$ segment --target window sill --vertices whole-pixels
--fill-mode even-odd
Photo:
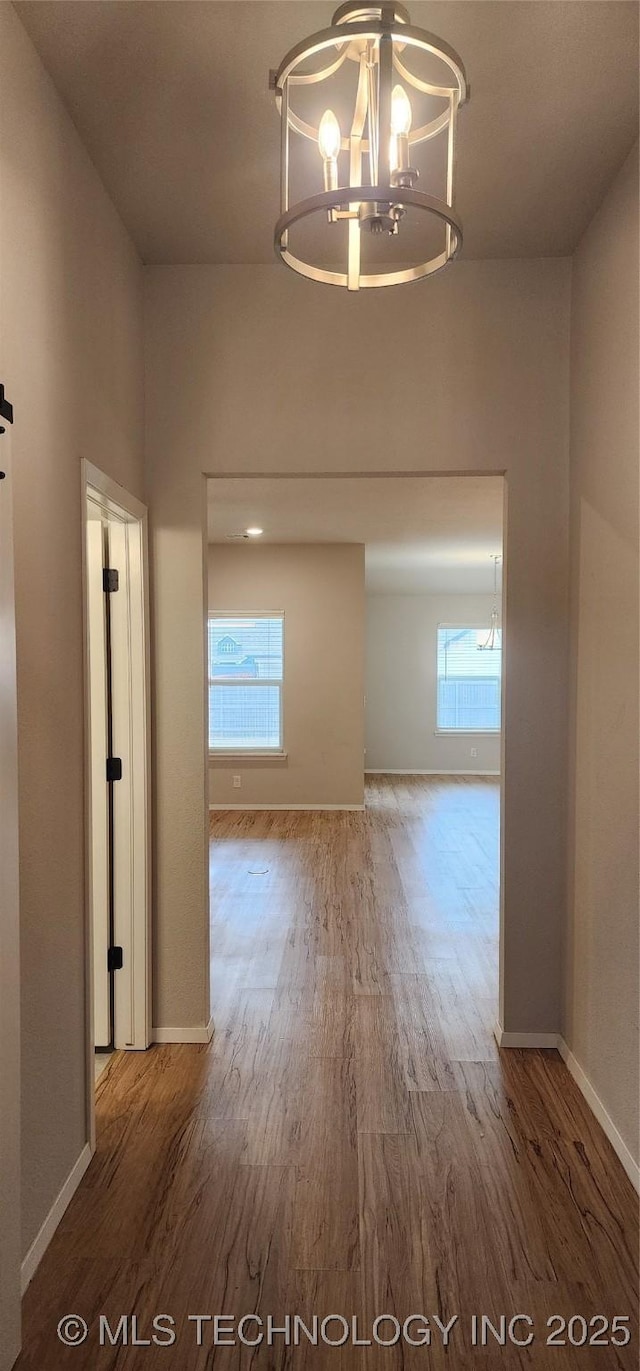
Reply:
[[[501,734],[501,729],[434,729],[434,736],[448,737],[469,736],[483,736],[499,738]]]
[[[244,760],[269,762],[270,761],[284,761],[288,759],[288,752],[281,750],[258,751],[242,750],[238,751],[217,749],[209,751],[209,762],[225,764],[231,762],[238,763]]]

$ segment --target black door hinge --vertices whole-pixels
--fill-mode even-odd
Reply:
[[[109,972],[119,970],[123,968],[123,948],[117,945],[109,947],[107,955],[107,968]]]
[[[13,406],[6,398],[4,384],[0,383],[0,417],[10,423],[13,423]]]
[[[118,570],[110,568],[103,568],[103,591],[106,593],[112,593],[118,591],[119,587],[119,575]]]
[[[122,779],[122,759],[118,757],[111,757],[106,759],[106,778],[108,783],[118,781]]]

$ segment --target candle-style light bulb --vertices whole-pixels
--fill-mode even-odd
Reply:
[[[398,84],[392,90],[391,113],[391,132],[395,135],[408,135],[411,129],[412,115],[411,104],[403,87]]]
[[[318,132],[318,145],[323,161],[323,178],[325,191],[335,191],[338,187],[338,156],[341,146],[341,134],[338,121],[332,109],[327,109],[321,119]],[[329,222],[333,222],[333,210],[329,209],[328,214]]]
[[[324,161],[336,162],[340,150],[341,142],[341,134],[338,121],[332,109],[327,109],[321,118],[318,134],[318,146]]]
[[[411,127],[412,115],[411,104],[402,86],[398,84],[393,88],[391,103],[390,165],[392,172],[401,173],[409,168],[409,132]]]

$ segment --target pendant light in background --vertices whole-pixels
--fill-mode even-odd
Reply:
[[[479,651],[501,650],[501,636],[500,617],[498,605],[498,566],[502,561],[501,555],[492,553],[492,559],[494,563],[494,601],[491,613],[489,632],[485,641],[477,646]]]

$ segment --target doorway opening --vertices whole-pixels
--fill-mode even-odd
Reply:
[[[16,649],[13,532],[13,472],[11,458],[11,428],[14,413],[0,383],[0,815],[0,1051],[0,1208],[2,1215],[0,1235],[0,1369],[9,1371],[20,1350],[21,1303],[20,1124],[20,973],[18,793]]]
[[[402,1039],[409,999],[418,997],[408,1018],[421,1026],[403,1069],[406,1090],[429,1088],[431,1078],[446,1083],[459,1060],[496,1058],[495,1023],[501,1021],[501,850],[503,749],[504,477],[409,475],[211,478],[208,487],[208,622],[209,786],[211,844],[212,1014],[223,1032],[231,981],[240,995],[253,984],[274,996],[267,1022],[281,1029],[279,1007],[294,947],[299,943],[301,963],[312,945],[318,953],[308,989],[319,1017],[362,996],[380,995]],[[317,975],[330,963],[338,981],[318,987]],[[306,916],[309,909],[326,911],[318,924]]]
[[[88,920],[88,1091],[91,1139],[94,1133],[94,1083],[115,1051],[147,1049],[151,1040],[149,637],[147,521],[146,507],[85,461],[83,471],[86,728],[87,896]]]

